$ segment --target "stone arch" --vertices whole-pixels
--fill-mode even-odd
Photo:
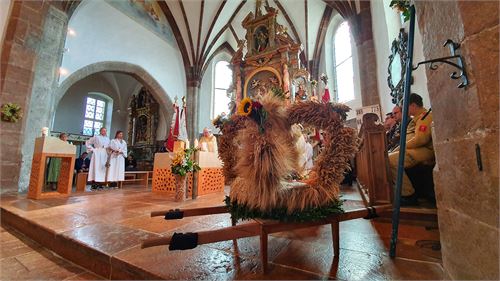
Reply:
[[[65,95],[69,88],[77,82],[93,74],[104,72],[116,72],[130,75],[133,77],[150,91],[160,105],[160,109],[167,117],[170,108],[171,109],[173,104],[169,96],[166,92],[160,85],[146,70],[139,66],[131,63],[112,61],[105,61],[88,65],[74,72],[62,82],[55,93],[53,105],[53,111],[55,113],[57,106],[64,95]]]

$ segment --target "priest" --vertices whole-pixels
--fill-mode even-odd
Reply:
[[[110,140],[107,136],[107,129],[103,127],[100,130],[100,134],[91,138],[86,141],[86,147],[88,152],[92,152],[92,155],[90,164],[88,177],[88,181],[92,181],[96,183],[104,183],[107,181],[106,176],[106,164],[108,160],[108,156],[107,149],[110,143]]]
[[[208,128],[204,128],[202,137],[200,139],[198,148],[202,151],[215,152],[219,151],[218,150],[217,145],[217,141],[216,137],[212,134]]]

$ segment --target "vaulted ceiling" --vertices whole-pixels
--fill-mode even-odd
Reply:
[[[224,48],[231,52],[236,50],[238,40],[245,38],[246,32],[241,23],[246,16],[252,11],[255,15],[256,0],[168,0],[157,2],[166,16],[173,31],[182,54],[185,66],[194,68],[194,72],[200,72],[217,51]],[[306,61],[311,60],[318,55],[319,48],[318,43],[324,35],[328,23],[331,17],[336,13],[348,18],[359,11],[360,0],[264,0],[262,5],[268,5],[279,10],[278,22],[287,28],[289,35],[297,42],[303,45],[302,59]]]

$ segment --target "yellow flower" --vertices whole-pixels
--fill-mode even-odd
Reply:
[[[247,116],[251,113],[252,109],[252,102],[250,98],[246,97],[240,103],[238,107],[238,114],[242,116]]]

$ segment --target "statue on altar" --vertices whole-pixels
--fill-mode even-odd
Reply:
[[[259,52],[261,52],[265,50],[268,46],[269,41],[268,34],[266,27],[262,26],[258,28],[255,34],[255,49]]]

